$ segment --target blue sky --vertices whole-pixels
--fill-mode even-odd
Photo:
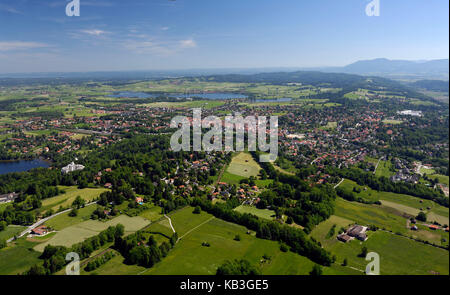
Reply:
[[[449,46],[449,0],[380,0],[380,16],[367,17],[364,9],[370,0],[178,0],[81,0],[81,16],[67,17],[64,9],[69,0],[0,0],[0,72],[24,72],[138,70],[214,68],[310,67],[321,66],[342,66],[358,60],[378,58],[421,60],[448,58]]]

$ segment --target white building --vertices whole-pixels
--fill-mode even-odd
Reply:
[[[405,110],[403,111],[398,111],[397,114],[403,115],[407,115],[421,117],[422,115],[422,111]]]
[[[82,170],[86,167],[85,166],[78,164],[73,163],[75,162],[71,162],[71,163],[61,169],[61,172],[65,174],[70,172]]]

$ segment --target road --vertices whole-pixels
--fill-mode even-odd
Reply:
[[[19,238],[30,232],[37,227],[41,225],[47,221],[55,217],[64,213],[66,213],[72,210],[72,208],[59,212],[54,214],[48,217],[41,219],[32,225],[30,226],[25,230],[20,233],[21,234],[16,237]],[[9,239],[8,238],[7,243],[8,243],[12,242],[14,239],[14,237]],[[86,205],[84,206],[89,206],[97,203],[95,202],[93,202]]]

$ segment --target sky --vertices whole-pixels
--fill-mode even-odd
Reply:
[[[311,67],[332,66],[343,66],[359,60],[381,58],[415,60],[425,60],[449,58],[449,0],[380,0],[380,16],[367,16],[366,7],[372,0],[155,0],[80,0],[80,16],[66,16],[66,6],[69,0],[0,0],[0,73],[159,70],[225,68]]]

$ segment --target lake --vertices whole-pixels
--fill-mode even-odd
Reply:
[[[49,163],[46,162],[42,160],[37,159],[36,160],[32,160],[10,161],[0,161],[0,175],[15,172],[21,172],[30,170],[30,169],[42,167],[46,168],[50,166]]]
[[[121,98],[155,98],[161,96],[166,96],[170,98],[185,98],[189,97],[193,98],[193,97],[197,98],[213,100],[241,99],[247,98],[248,96],[242,94],[228,93],[205,93],[193,94],[171,93],[172,94],[166,93],[162,94],[127,91],[123,91],[121,92],[117,92],[108,96],[108,97]]]
[[[292,98],[279,98],[275,99],[259,99],[251,100],[251,102],[256,102],[254,103],[263,102],[288,102],[292,101]]]

